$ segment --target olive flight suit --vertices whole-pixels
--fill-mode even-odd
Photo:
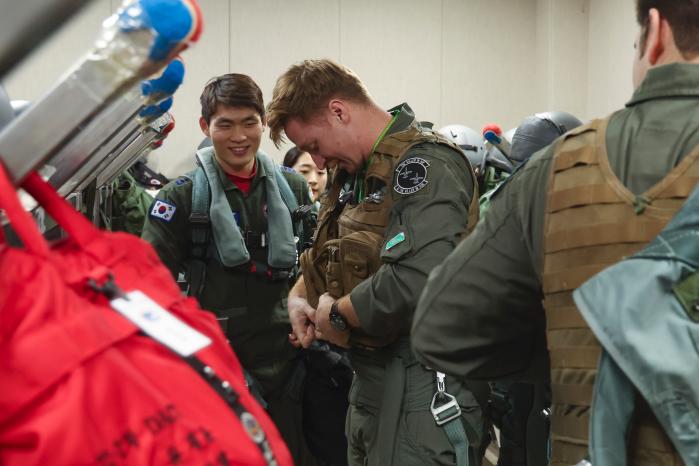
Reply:
[[[551,293],[551,282],[558,279],[555,273],[544,273],[544,265],[550,266],[553,237],[544,221],[558,210],[570,215],[568,223],[584,222],[582,215],[599,213],[622,195],[634,201],[623,212],[636,222],[652,212],[681,204],[683,194],[676,200],[645,196],[699,144],[699,65],[677,63],[651,69],[625,108],[611,115],[604,134],[599,122],[575,130],[534,156],[506,182],[492,198],[488,213],[472,234],[431,274],[417,308],[412,330],[412,345],[420,361],[456,376],[490,379],[501,377],[522,378],[541,368],[541,352],[546,346],[546,312],[555,307],[564,320],[549,321],[549,346],[562,343],[550,337],[556,327],[578,327],[563,331],[570,347],[588,345],[583,350],[570,352],[563,358],[551,356],[552,367],[575,363],[581,367],[594,362],[595,344],[583,320],[575,316],[575,308],[569,295],[571,284],[559,279],[559,288],[568,290],[558,298]],[[567,426],[557,422],[568,414],[553,412],[552,423],[554,464],[575,464],[586,455],[586,429],[574,420]],[[568,399],[561,404],[589,406],[594,368],[583,373],[586,380],[570,381],[576,391],[552,378],[554,409],[557,399]],[[653,441],[636,443],[636,451],[630,451],[630,464],[679,464],[653,458],[676,458],[665,440],[654,436]],[[559,260],[558,267],[565,269],[569,260],[581,264],[576,283],[597,272],[607,259],[601,258],[602,244],[596,252],[588,248],[584,257],[571,250]],[[556,238],[564,252],[565,242],[599,244],[605,233],[603,229],[594,234]],[[611,216],[606,220],[627,237],[653,237],[648,230],[622,231],[617,218]],[[576,439],[576,446],[555,432],[566,429]],[[600,149],[583,143],[601,134]],[[585,183],[592,185],[586,197],[577,186]],[[547,205],[556,193],[557,205]],[[557,222],[556,227],[566,229],[565,222]],[[580,410],[578,417],[583,420],[587,413]],[[628,252],[643,246],[637,242]],[[576,200],[582,206],[577,209],[571,200]],[[550,177],[555,177],[556,183],[549,186]],[[542,304],[545,291],[548,302]],[[566,170],[575,175],[566,177]]]
[[[355,373],[346,424],[349,465],[394,466],[456,465],[455,450],[444,428],[437,425],[430,411],[430,404],[437,387],[435,372],[419,364],[407,345],[414,308],[428,273],[448,255],[477,219],[477,196],[473,172],[464,154],[437,134],[420,127],[407,103],[390,110],[393,118],[377,142],[363,169],[353,177],[343,172],[337,173],[322,203],[314,245],[300,258],[309,303],[315,307],[319,295],[326,291],[336,298],[348,293],[362,328],[352,330],[349,355]],[[478,401],[464,383],[447,378],[446,391],[456,397],[461,409],[459,420],[465,429],[471,466],[481,464],[484,418]],[[480,387],[484,395],[488,387]]]
[[[296,464],[313,464],[304,445],[301,423],[300,387],[289,387],[297,362],[298,351],[287,341],[291,329],[286,305],[290,282],[285,278],[271,279],[267,274],[268,251],[260,237],[268,232],[267,178],[276,176],[267,172],[257,155],[256,171],[247,196],[228,178],[214,158],[216,175],[230,207],[230,214],[240,230],[252,261],[237,267],[226,267],[219,260],[215,252],[214,238],[210,239],[203,288],[198,298],[202,308],[215,312],[226,330],[226,335],[243,367],[253,378],[262,397],[268,403],[268,411],[288,445]],[[192,212],[193,180],[189,177],[181,177],[167,185],[160,191],[146,221],[142,237],[153,245],[163,262],[175,277],[186,271],[191,255],[192,232],[189,219]],[[281,172],[300,205],[311,205],[306,181],[299,175],[286,170]],[[153,209],[159,206],[164,214]]]

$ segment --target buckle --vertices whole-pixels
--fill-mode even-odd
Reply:
[[[266,237],[266,233],[259,233],[252,231],[245,231],[243,234],[245,244],[248,249],[263,249],[267,247]]]
[[[455,397],[445,392],[438,392],[434,394],[430,408],[430,410],[437,425],[441,426],[459,417],[461,413],[461,409]],[[440,406],[436,406],[439,397],[444,397],[448,399],[448,401]]]
[[[189,217],[189,222],[194,224],[201,225],[206,225],[210,222],[209,215],[206,213],[202,213],[192,212]]]

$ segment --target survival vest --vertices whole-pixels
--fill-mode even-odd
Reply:
[[[212,241],[218,247],[218,241],[224,243],[234,243],[237,236],[242,236],[237,241],[244,243],[239,246],[247,256],[245,263],[238,265],[241,269],[273,281],[289,279],[294,272],[295,263],[282,267],[278,265],[280,258],[271,257],[275,254],[269,247],[270,241],[274,239],[274,232],[264,231],[240,231],[240,235],[234,235],[236,226],[232,221],[228,231],[222,226],[219,231],[223,238],[217,240],[216,235],[212,230],[212,211],[213,203],[212,196],[213,192],[206,173],[201,164],[186,176],[192,180],[192,208],[189,220],[191,235],[190,259],[188,263],[187,278],[190,296],[198,297],[203,290],[206,274],[206,261]],[[284,206],[276,211],[284,210],[290,215],[294,237],[303,238],[303,218],[312,211],[312,206],[300,206],[281,170],[265,153],[257,152],[258,163],[263,164],[268,175],[273,181],[279,193],[274,197],[280,198]],[[268,249],[267,263],[250,260],[249,249]],[[269,192],[270,188],[266,186],[268,190],[268,205],[271,210],[273,201]],[[274,228],[274,219],[278,216],[273,216],[266,229]],[[301,247],[301,241],[296,241],[296,247]],[[229,208],[226,199],[224,208]],[[295,257],[299,257],[297,248]],[[205,148],[200,151],[211,150]]]
[[[356,204],[349,204],[348,200],[354,193],[342,193],[345,179],[337,172],[328,193],[323,200],[313,247],[305,251],[300,258],[309,305],[316,307],[320,296],[326,292],[337,298],[349,293],[355,286],[375,273],[381,265],[380,254],[393,202],[390,190],[393,183],[394,172],[401,158],[414,146],[424,143],[436,143],[446,145],[462,153],[458,147],[437,133],[423,128],[414,120],[408,128],[385,136],[379,143],[371,156],[363,181],[363,192],[368,194]],[[474,191],[469,212],[468,226],[471,230],[478,221],[478,205],[477,188],[473,174]],[[368,346],[382,346],[388,342],[370,341],[366,338]]]
[[[543,286],[551,367],[551,385],[553,401],[551,413],[552,465],[574,464],[587,456],[589,415],[593,389],[602,348],[574,303],[571,293],[586,280],[603,269],[638,251],[656,237],[677,211],[699,180],[699,150],[695,150],[685,158],[657,184],[641,195],[632,194],[613,173],[606,152],[605,139],[607,120],[596,120],[570,132],[560,141],[553,159],[548,187],[544,239]],[[682,464],[665,434],[646,405],[639,403],[631,425],[629,443],[629,465],[658,465]]]

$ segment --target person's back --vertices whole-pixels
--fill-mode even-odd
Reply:
[[[474,377],[524,376],[539,341],[544,320],[541,303],[543,297],[550,354],[553,401],[552,413],[552,464],[575,464],[587,456],[588,416],[600,347],[572,301],[571,294],[585,279],[641,248],[657,235],[699,180],[699,154],[694,150],[699,142],[699,42],[695,26],[699,23],[699,5],[691,1],[655,2],[639,1],[639,22],[642,26],[635,69],[636,91],[627,108],[612,115],[608,122],[600,119],[568,134],[563,140],[537,155],[493,197],[493,203],[482,227],[464,241],[430,278],[417,310],[413,326],[413,345],[420,360],[449,373]],[[630,464],[683,464],[649,412],[642,408],[637,411],[629,440]],[[456,293],[480,296],[465,305],[453,305]]]

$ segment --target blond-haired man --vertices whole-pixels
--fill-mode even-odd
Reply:
[[[435,465],[480,464],[484,423],[481,409],[473,393],[461,382],[447,379],[445,391],[438,391],[437,374],[416,362],[407,342],[415,304],[430,270],[442,261],[477,220],[477,196],[473,173],[461,150],[419,124],[407,103],[386,111],[376,104],[357,75],[347,68],[330,60],[308,60],[292,66],[278,79],[268,109],[271,136],[278,144],[283,133],[301,149],[310,153],[319,168],[331,168],[335,173],[327,195],[323,198],[314,245],[301,257],[302,276],[289,294],[288,307],[293,330],[291,341],[305,347],[318,337],[349,348],[355,374],[346,426],[350,465]]]

